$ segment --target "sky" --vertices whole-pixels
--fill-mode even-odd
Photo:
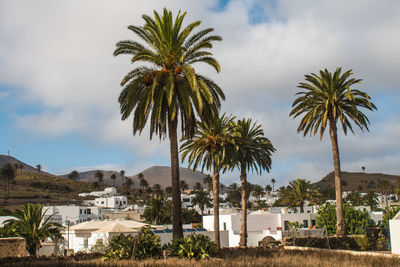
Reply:
[[[0,0],[0,155],[7,153],[33,166],[41,164],[46,171],[57,174],[96,169],[126,171],[128,175],[133,175],[153,165],[170,166],[168,140],[149,139],[149,130],[145,129],[141,135],[132,136],[132,119],[121,121],[117,99],[121,90],[120,81],[125,74],[134,68],[128,56],[112,57],[116,42],[124,39],[139,40],[129,29],[127,25],[144,25],[142,14],[152,15],[153,10],[161,11],[165,6],[175,14],[180,10],[186,11],[185,24],[198,20],[203,21],[199,29],[213,27],[215,33],[223,38],[222,42],[215,43],[212,52],[221,65],[221,72],[217,74],[212,68],[199,64],[194,66],[197,71],[210,77],[224,90],[226,97],[221,110],[240,118],[249,116],[261,124],[265,134],[277,150],[272,157],[272,170],[261,175],[249,174],[249,181],[263,185],[270,184],[273,177],[277,182],[276,186],[287,185],[288,181],[299,178],[316,181],[333,170],[331,146],[328,134],[323,139],[297,134],[298,119],[294,120],[288,116],[300,82],[304,81],[304,75],[326,68],[332,72],[337,67],[354,70],[354,77],[363,79],[363,84],[354,87],[368,93],[379,110],[365,113],[371,121],[369,133],[355,129],[355,134],[339,135],[342,170],[360,172],[363,165],[369,173],[399,174],[400,150],[399,74],[400,64],[400,0],[375,1],[371,0],[334,1],[322,0],[212,0],[194,1],[162,0],[132,1],[70,0],[60,1],[42,0],[28,1]],[[221,176],[221,183],[239,182],[239,173],[235,171]]]

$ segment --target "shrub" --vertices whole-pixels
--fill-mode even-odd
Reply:
[[[216,253],[217,249],[215,243],[207,236],[200,234],[191,234],[184,238],[174,239],[165,247],[169,252],[169,256],[177,256],[181,258],[186,258],[190,259],[194,258],[198,260],[208,258]]]
[[[151,230],[151,226],[144,226],[136,236],[127,235],[121,234],[112,238],[109,244],[109,248],[105,251],[105,259],[128,259],[132,258],[132,254],[135,253],[135,259],[155,258],[159,258],[162,252],[160,242],[160,237],[154,234]]]
[[[384,213],[383,211],[384,215],[382,221],[382,225],[385,229],[389,229],[389,220],[393,219],[394,216],[400,211],[400,207],[398,206],[396,207],[391,207],[385,208]]]
[[[367,237],[363,236],[355,236],[357,237],[353,237],[355,238],[355,242],[356,242],[360,250],[365,251],[369,250],[371,247],[371,245]]]
[[[374,226],[374,222],[371,218],[367,211],[356,210],[353,206],[345,202],[343,206],[344,212],[344,217],[346,225],[346,234],[365,234],[365,230],[366,228]],[[326,227],[328,234],[336,234],[336,225],[337,221],[336,214],[336,206],[327,202],[325,205],[319,207],[318,210],[317,223],[318,227]]]

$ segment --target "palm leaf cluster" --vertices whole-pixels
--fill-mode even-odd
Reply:
[[[146,15],[141,16],[145,22],[144,26],[129,26],[128,29],[135,33],[147,46],[136,41],[128,40],[121,41],[116,44],[114,55],[128,54],[132,56],[131,63],[143,61],[149,65],[136,67],[125,76],[121,83],[123,89],[119,97],[120,107],[123,121],[134,111],[133,128],[133,133],[141,132],[150,117],[150,138],[153,133],[159,134],[160,138],[167,133],[167,121],[175,121],[180,112],[181,116],[182,130],[185,136],[193,135],[195,127],[195,114],[207,116],[218,110],[221,104],[220,100],[225,98],[224,94],[218,85],[208,78],[195,72],[192,64],[201,62],[209,65],[219,72],[220,66],[208,49],[212,48],[212,42],[221,41],[221,37],[214,35],[208,35],[213,31],[212,27],[192,34],[193,30],[199,26],[201,22],[197,20],[183,28],[183,20],[186,14],[179,12],[174,20],[171,12],[164,9],[162,16],[154,11],[154,19]]]
[[[36,255],[36,253],[40,247],[42,242],[49,238],[53,240],[62,239],[60,232],[61,225],[50,221],[54,215],[47,216],[45,211],[43,213],[43,206],[39,204],[34,204],[28,203],[24,205],[22,210],[17,210],[11,215],[17,218],[15,219],[11,219],[6,221],[6,225],[8,224],[13,231],[14,231],[16,235],[25,238],[26,242],[26,246],[28,251],[31,255]]]
[[[320,200],[321,200],[321,196],[320,192],[311,185],[310,182],[303,179],[297,179],[289,182],[289,187],[284,189],[279,192],[280,197],[282,200],[282,204],[286,205],[293,210],[294,208],[299,207],[302,214],[304,211],[304,207],[307,202],[312,205],[319,204]]]
[[[337,68],[333,74],[326,69],[323,72],[321,69],[319,77],[317,74],[305,75],[305,80],[309,83],[300,83],[298,87],[305,90],[297,93],[298,96],[292,105],[293,108],[289,116],[299,117],[297,116],[304,114],[297,129],[298,132],[303,132],[304,136],[308,133],[314,135],[320,130],[320,139],[323,135],[329,120],[335,124],[339,120],[346,135],[348,129],[354,133],[351,122],[354,122],[361,130],[366,129],[368,132],[368,127],[369,121],[366,115],[357,108],[360,107],[373,111],[377,107],[370,101],[370,97],[367,93],[354,89],[349,88],[356,84],[360,84],[362,80],[350,77],[354,74],[351,69],[341,75],[341,68]]]

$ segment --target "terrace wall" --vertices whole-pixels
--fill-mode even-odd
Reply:
[[[26,256],[26,243],[24,238],[16,237],[10,237],[8,238],[0,238],[0,258],[7,257],[17,257]]]

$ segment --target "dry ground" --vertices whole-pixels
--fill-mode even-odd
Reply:
[[[77,261],[72,258],[67,260],[61,258],[53,260],[20,261],[12,263],[10,262],[0,262],[6,266],[87,266],[140,266],[144,267],[151,266],[172,266],[170,267],[187,266],[225,267],[232,266],[286,266],[284,267],[299,266],[311,267],[320,266],[361,266],[375,266],[379,267],[390,266],[400,266],[400,257],[362,256],[356,256],[347,254],[343,254],[332,251],[321,252],[311,251],[302,251],[296,250],[292,251],[282,250],[268,250],[260,248],[236,249],[226,249],[220,252],[217,258],[213,258],[209,260],[203,260],[199,261],[173,258],[154,260],[131,261],[125,260],[104,262],[99,259],[91,260],[83,260]]]

